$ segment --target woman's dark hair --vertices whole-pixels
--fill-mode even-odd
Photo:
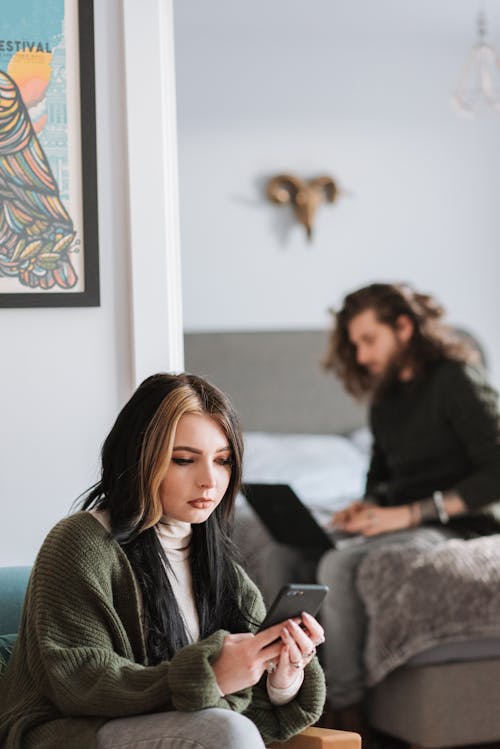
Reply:
[[[371,394],[374,389],[373,377],[368,370],[357,362],[356,349],[349,337],[349,323],[359,314],[369,309],[373,310],[378,321],[395,329],[399,318],[403,315],[408,317],[413,324],[413,332],[406,354],[406,361],[410,362],[417,374],[421,373],[433,362],[446,358],[464,361],[478,361],[477,351],[465,338],[461,338],[451,329],[442,323],[444,308],[430,295],[416,292],[407,284],[375,283],[346,295],[342,308],[338,311],[331,310],[334,321],[334,325],[331,333],[329,350],[323,362],[324,369],[332,371],[339,377],[347,391],[357,398]]]
[[[238,419],[228,398],[215,387],[200,377],[188,374],[157,374],[145,379],[122,409],[102,448],[102,466],[101,479],[84,497],[82,509],[106,510],[109,515],[112,536],[123,548],[137,577],[143,600],[149,664],[155,664],[169,658],[189,641],[180,611],[165,570],[169,564],[154,527],[163,514],[159,488],[170,462],[177,425],[183,414],[194,413],[208,415],[217,421],[227,437],[231,452],[231,475],[228,487],[222,500],[205,523],[193,524],[189,556],[192,575],[194,598],[199,618],[200,634],[202,638],[221,628],[234,632],[248,631],[248,614],[241,610],[237,572],[233,563],[234,551],[230,540],[235,498],[241,482],[243,445]]]

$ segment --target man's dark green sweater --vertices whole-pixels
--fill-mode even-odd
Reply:
[[[219,629],[207,638],[179,650],[171,660],[150,667],[147,662],[138,586],[128,559],[121,548],[90,513],[80,512],[60,522],[48,535],[37,558],[28,588],[19,635],[6,674],[0,678],[0,747],[7,749],[93,749],[99,727],[109,719],[172,710],[195,711],[213,707],[224,708],[243,713],[254,721],[266,741],[286,739],[317,720],[322,710],[325,694],[324,677],[316,658],[305,667],[303,684],[294,700],[280,707],[271,704],[264,683],[221,698],[211,663],[219,654],[226,632]],[[239,567],[241,604],[255,622],[263,620],[265,609],[260,592]]]
[[[370,419],[374,439],[371,463],[367,479],[366,494],[375,496],[381,506],[393,506],[428,497],[436,490],[457,492],[471,512],[450,520],[450,527],[466,535],[500,532],[500,420],[497,394],[489,385],[480,369],[452,360],[443,360],[431,366],[423,376],[407,382],[399,382],[377,400],[371,408]]]

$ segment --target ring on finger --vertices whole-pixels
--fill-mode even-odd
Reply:
[[[304,665],[302,660],[296,661],[291,661],[290,659],[290,665],[297,669],[299,669],[303,667],[303,665]]]
[[[306,657],[310,658],[313,657],[316,653],[316,646],[315,648],[314,646],[312,650],[308,652]]]
[[[272,674],[277,668],[277,664],[275,660],[270,660],[272,661],[269,661],[266,667],[267,673]]]

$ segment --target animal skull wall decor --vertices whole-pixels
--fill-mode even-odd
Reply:
[[[312,239],[312,227],[315,214],[320,203],[325,202],[333,203],[338,198],[339,192],[338,186],[330,176],[320,176],[310,180],[305,180],[290,174],[279,174],[269,179],[266,188],[266,194],[269,200],[278,204],[292,204],[297,218],[306,230],[308,240]]]

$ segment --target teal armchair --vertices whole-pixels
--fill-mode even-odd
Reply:
[[[0,567],[0,674],[2,673],[10,656],[19,626],[23,602],[26,589],[31,571],[31,566],[19,566],[17,567]]]

